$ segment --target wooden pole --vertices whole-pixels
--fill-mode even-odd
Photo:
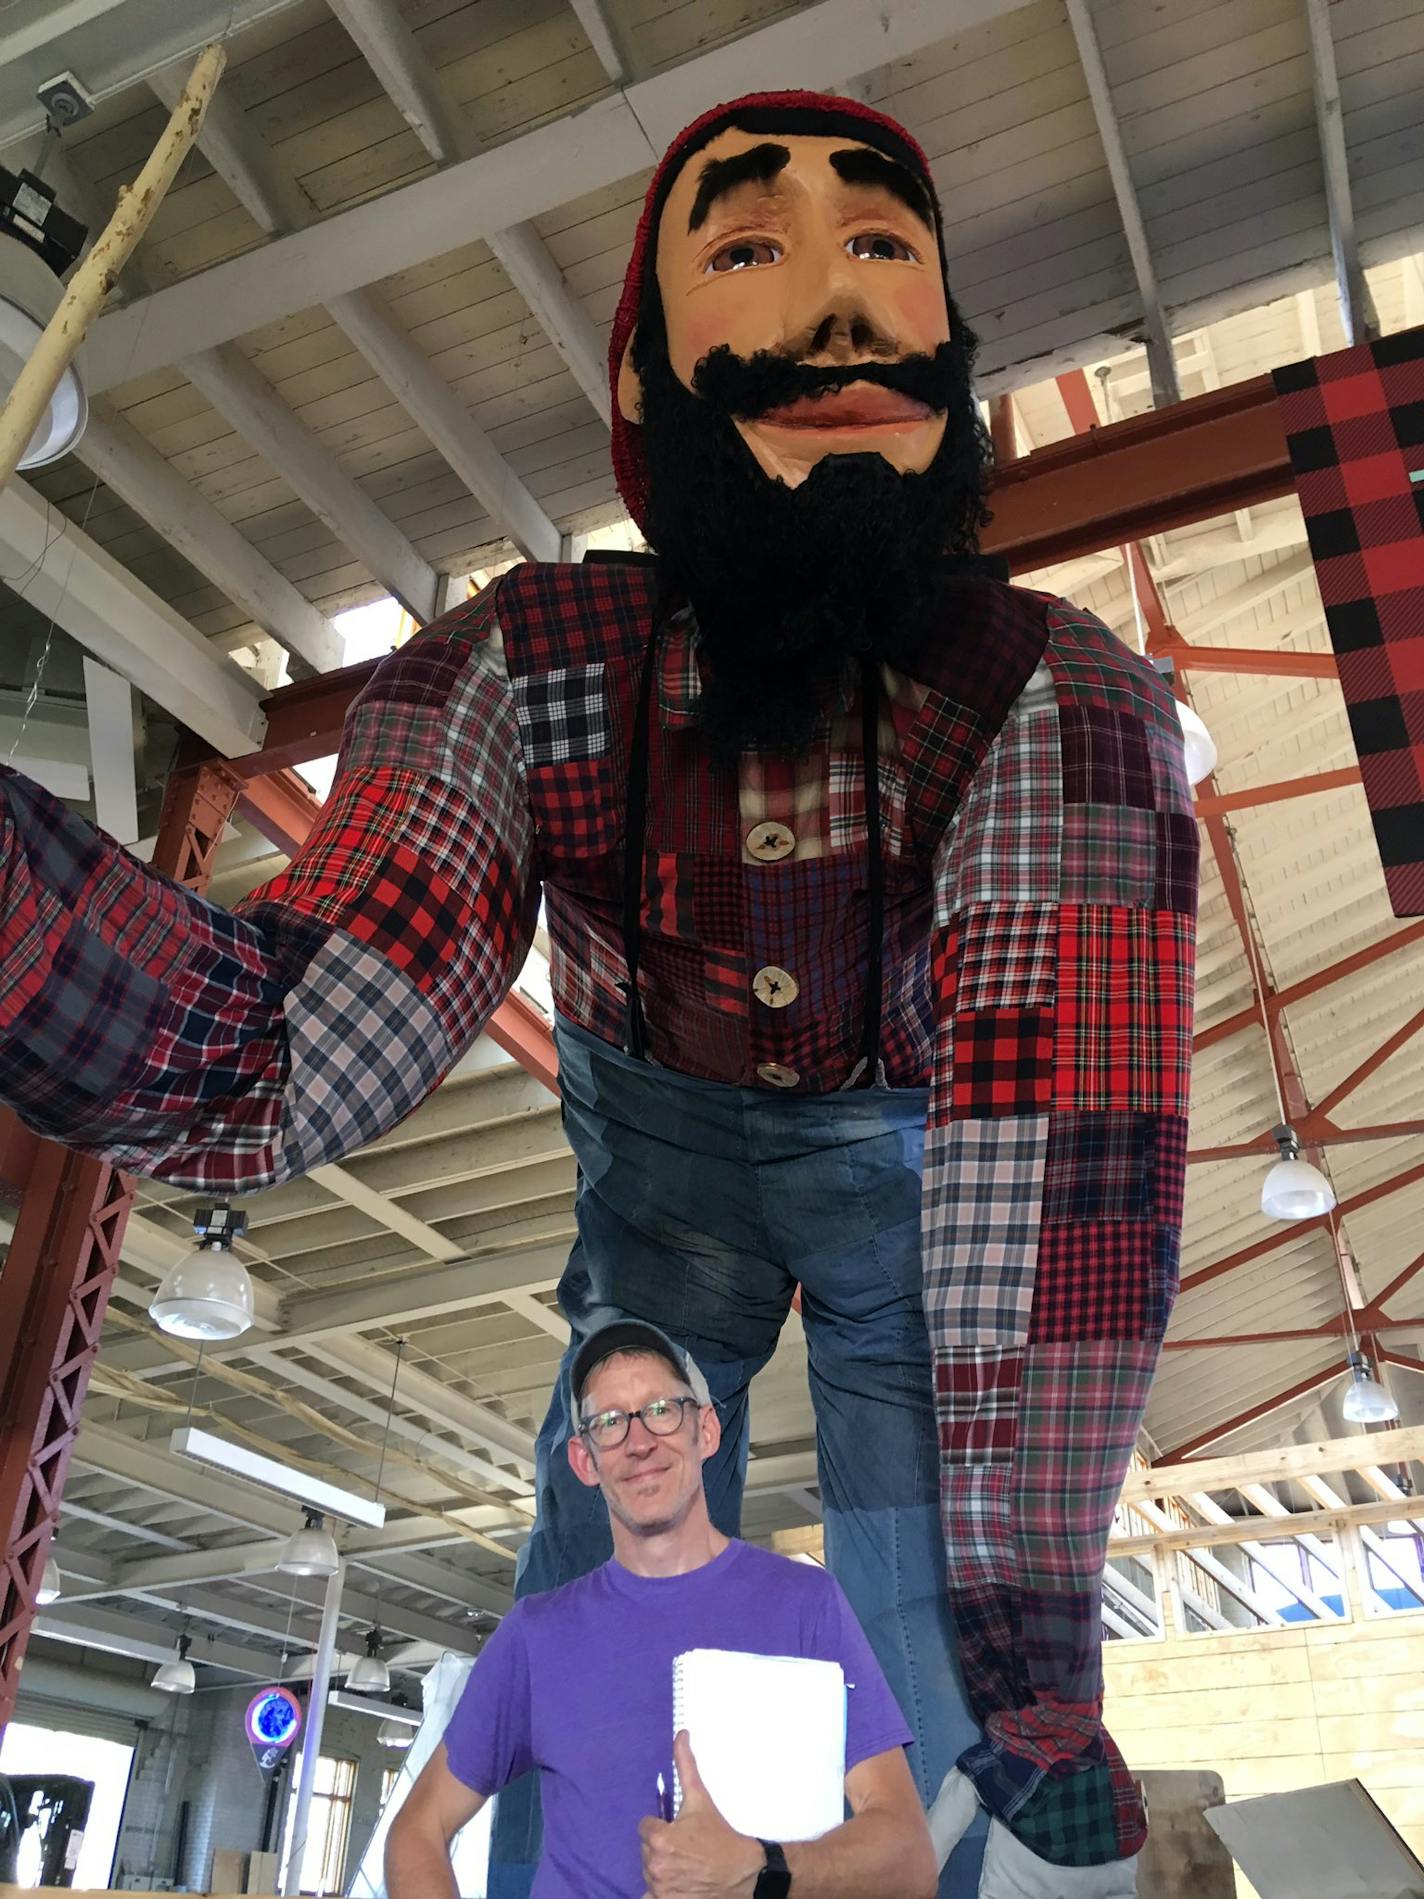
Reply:
[[[78,269],[0,412],[0,488],[8,483],[59,381],[73,359],[126,262],[154,216],[190,147],[195,143],[210,100],[226,62],[226,51],[219,43],[203,50],[159,140],[133,186],[121,189],[112,218]]]

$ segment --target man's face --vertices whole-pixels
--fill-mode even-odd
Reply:
[[[599,1486],[614,1518],[638,1537],[661,1534],[680,1526],[703,1495],[702,1464],[716,1450],[720,1435],[715,1410],[687,1405],[676,1431],[667,1437],[651,1433],[642,1419],[633,1419],[621,1445],[599,1449],[586,1434],[571,1439],[567,1453],[574,1472],[588,1487]],[[604,1410],[637,1411],[654,1399],[690,1396],[687,1386],[669,1364],[657,1356],[615,1356],[595,1368],[585,1385],[580,1410],[585,1422]]]
[[[930,355],[950,338],[949,317],[929,203],[915,175],[872,148],[841,137],[759,136],[732,128],[718,136],[683,166],[660,217],[656,264],[672,371],[689,390],[698,364],[721,344],[745,360],[764,350],[821,368]],[[824,456],[876,452],[900,473],[922,473],[933,461],[944,437],[946,417],[904,394],[872,383],[853,383],[833,393],[798,401],[735,425],[765,474],[796,488]],[[639,393],[636,375],[626,361],[618,395],[625,415],[637,420]]]

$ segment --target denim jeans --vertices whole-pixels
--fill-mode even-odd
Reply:
[[[927,1094],[918,1090],[865,1090],[799,1098],[697,1080],[633,1059],[562,1022],[557,1033],[565,1127],[579,1165],[576,1242],[558,1292],[573,1335],[537,1446],[537,1525],[519,1560],[517,1595],[546,1591],[589,1571],[612,1553],[603,1497],[579,1484],[567,1467],[568,1371],[576,1345],[594,1328],[625,1314],[654,1322],[691,1353],[705,1374],[723,1426],[721,1448],[704,1472],[711,1519],[727,1535],[739,1534],[748,1465],[750,1383],[771,1357],[798,1283],[807,1349],[827,1561],[861,1622],[914,1737],[908,1760],[927,1805],[963,1749],[981,1736],[963,1694],[946,1594],[930,1360],[921,1298],[920,1185]],[[538,1855],[537,1787],[532,1776],[501,1794],[495,1825],[490,1899],[524,1899]],[[939,1899],[970,1899],[977,1889],[988,1817],[981,1813],[942,1874]]]

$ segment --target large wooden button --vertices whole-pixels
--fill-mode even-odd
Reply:
[[[763,966],[753,978],[753,990],[756,997],[763,1005],[773,1009],[784,1008],[794,1002],[799,994],[799,985],[795,978],[786,971],[776,966]]]
[[[749,855],[761,862],[776,862],[788,856],[796,849],[796,837],[786,825],[768,821],[753,826],[746,835],[745,844]]]
[[[798,1071],[776,1062],[762,1062],[756,1069],[758,1078],[772,1086],[782,1088],[792,1088],[799,1084],[800,1077]]]

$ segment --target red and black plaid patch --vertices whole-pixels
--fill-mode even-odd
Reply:
[[[423,990],[471,925],[471,905],[412,850],[400,844],[381,863],[367,883],[361,904],[345,920],[350,935],[377,948]]]
[[[959,1119],[1037,1114],[1048,1110],[1052,1095],[1053,1019],[1047,1011],[1030,1009],[999,1009],[961,1013],[953,1028],[952,1118]]]
[[[1192,918],[1168,911],[1151,912],[1106,905],[1063,906],[1059,918],[1054,1099],[1061,1110],[1141,1110],[1185,1113],[1190,1071],[1193,976]]]
[[[1424,327],[1276,370],[1273,378],[1391,904],[1397,916],[1424,914]]]
[[[1046,1221],[1041,1226],[1028,1338],[1030,1344],[1074,1342],[1087,1339],[1158,1340],[1164,1332],[1176,1291],[1177,1253],[1176,1235],[1148,1220]]]

